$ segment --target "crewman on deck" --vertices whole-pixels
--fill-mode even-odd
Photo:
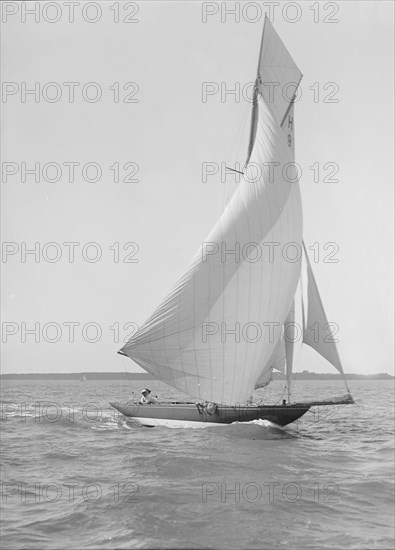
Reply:
[[[142,398],[141,396],[140,403],[143,404],[153,404],[157,403],[157,398],[151,395],[150,396],[151,392],[152,391],[146,388],[141,392],[142,394]]]

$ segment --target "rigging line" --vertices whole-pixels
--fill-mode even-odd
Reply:
[[[263,387],[263,393],[259,402],[258,405],[265,402],[264,400],[266,396],[266,392],[268,387],[273,380],[271,376],[269,383]]]
[[[133,380],[133,379],[130,372],[128,371],[126,366],[125,359],[126,356],[122,354],[120,354],[122,357],[122,361],[125,373],[126,373],[127,377],[128,379],[129,377],[129,382],[132,382]]]
[[[243,175],[244,175],[244,172],[242,172],[238,170],[231,168],[227,166],[226,165],[226,169],[240,174]]]
[[[249,111],[249,102],[246,102],[245,108],[242,114],[240,123],[231,147],[227,157],[231,161],[226,164],[232,164],[234,158],[236,162],[239,157],[241,147],[242,137],[244,137],[245,129],[248,117],[246,112]],[[225,182],[223,190],[222,205],[223,210],[239,184],[239,182],[234,182],[228,185],[225,180]],[[237,170],[229,169],[237,173]]]

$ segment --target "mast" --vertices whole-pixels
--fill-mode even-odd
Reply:
[[[248,152],[247,165],[254,147],[257,133],[258,119],[257,115],[258,111],[257,107],[259,98],[263,98],[270,108],[287,142],[290,152],[291,164],[295,159],[295,138],[294,105],[297,91],[302,75],[284,44],[266,16],[262,34],[261,45],[254,91]],[[286,357],[286,366],[288,401],[290,402],[292,382],[292,374],[295,362],[299,355],[300,344],[287,340],[284,345],[284,350]],[[295,331],[291,325],[295,320],[295,310],[300,317],[301,304],[295,304],[296,295],[283,327],[291,337]],[[267,379],[267,370],[271,364],[265,364],[260,377],[257,381],[258,386]],[[276,158],[277,163],[282,159]]]
[[[257,71],[257,75],[255,81],[254,89],[252,110],[251,114],[250,131],[249,139],[248,152],[246,164],[248,164],[251,154],[252,150],[255,140],[256,133],[257,115],[257,99],[261,82],[260,74],[259,73],[261,62],[263,45],[263,41],[266,24],[268,20],[266,13],[263,28],[261,41]]]
[[[258,75],[255,81],[252,111],[251,116],[250,131],[247,160],[245,164],[247,165],[249,161],[255,140],[256,130],[257,106],[257,99],[259,91],[259,83],[260,79]]]

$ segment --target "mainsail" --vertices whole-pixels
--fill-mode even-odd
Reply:
[[[299,183],[282,170],[294,163],[294,127],[292,111],[293,105],[281,98],[277,92],[272,98],[261,89],[257,92],[255,104],[254,138],[244,178],[216,224],[195,256],[189,268],[156,310],[136,334],[120,351],[162,381],[194,397],[214,402],[231,404],[245,401],[252,393],[256,383],[275,352],[281,335],[281,329],[291,308],[300,273],[300,260],[294,259],[287,249],[302,249],[302,215]],[[281,86],[294,81],[300,73],[267,19],[262,47],[268,51],[260,56],[260,75],[267,74]],[[273,327],[278,329],[274,338],[268,334]],[[277,246],[268,259],[269,250],[273,251],[273,242]]]

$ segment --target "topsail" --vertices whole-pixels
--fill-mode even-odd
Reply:
[[[268,105],[270,104],[272,113],[276,123],[282,127],[286,133],[289,145],[294,155],[294,116],[293,109],[298,87],[302,78],[302,74],[293,60],[290,54],[268,19],[266,17],[262,38],[256,82],[253,106],[249,152],[250,156],[255,139],[257,127],[257,99],[260,94]]]

